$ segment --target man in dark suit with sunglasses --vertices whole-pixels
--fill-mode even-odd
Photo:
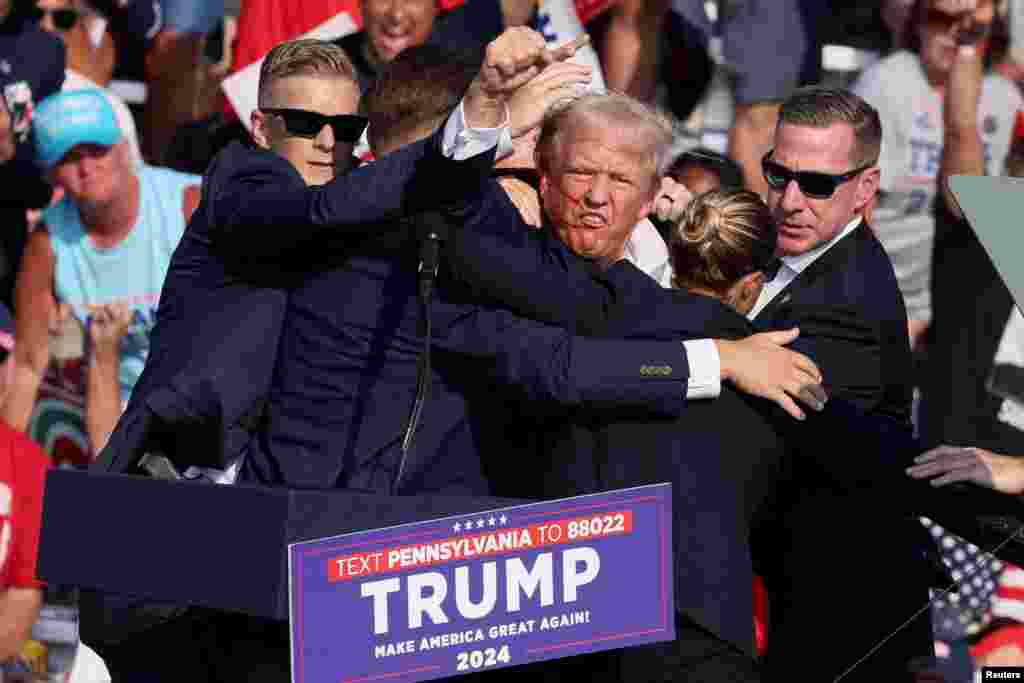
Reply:
[[[173,258],[163,290],[149,358],[127,408],[100,460],[101,466],[116,471],[130,470],[147,448],[176,454],[180,464],[224,468],[236,461],[248,443],[270,381],[288,287],[306,272],[333,234],[342,242],[372,233],[382,221],[449,199],[444,194],[475,182],[493,164],[493,150],[505,112],[499,93],[484,92],[481,79],[467,94],[459,114],[466,120],[450,124],[449,154],[462,150],[461,162],[442,154],[444,126],[433,137],[372,165],[356,169],[351,152],[367,121],[356,114],[360,95],[353,68],[341,49],[324,41],[302,40],[278,45],[268,55],[261,72],[259,108],[252,114],[253,144],[233,143],[215,159],[205,177],[202,202]],[[484,124],[491,139],[474,145],[475,123]],[[509,69],[522,69],[508,53],[503,55]],[[432,183],[439,176],[450,182]]]
[[[773,148],[763,159],[763,172],[769,188],[767,201],[777,220],[779,271],[765,286],[749,317],[761,328],[783,326],[810,312],[822,324],[813,337],[803,336],[796,345],[821,366],[828,395],[850,402],[869,414],[885,416],[909,426],[912,395],[912,366],[905,309],[889,259],[864,218],[879,187],[878,155],[882,132],[877,112],[856,95],[840,90],[811,88],[799,90],[782,105]],[[768,679],[804,670],[821,680],[832,680],[848,672],[846,681],[903,680],[912,657],[931,655],[932,639],[928,611],[906,624],[928,601],[928,572],[920,524],[830,486],[824,473],[802,460],[792,460],[774,500],[762,509],[753,537],[755,558],[768,586],[770,608],[769,647],[765,662]],[[829,594],[840,599],[842,616],[833,628],[820,629],[825,613],[821,599]]]

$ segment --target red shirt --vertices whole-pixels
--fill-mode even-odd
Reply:
[[[45,475],[49,465],[49,459],[43,450],[26,436],[0,422],[0,591],[9,587],[30,588],[41,588],[42,584],[35,576],[41,524],[42,503]]]

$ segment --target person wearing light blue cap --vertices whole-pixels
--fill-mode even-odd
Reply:
[[[36,111],[33,135],[39,162],[48,170],[52,170],[77,145],[92,145],[109,148],[120,142],[123,137],[113,110],[99,89],[86,89],[81,91],[65,93],[48,98],[41,103]]]
[[[97,450],[106,442],[145,362],[159,297],[171,256],[199,199],[200,177],[135,163],[108,100],[98,88],[52,94],[38,105],[34,115],[33,136],[37,159],[62,198],[43,213],[43,228],[31,233],[15,290],[17,322],[16,370],[9,396],[3,407],[3,418],[20,431],[27,428],[43,373],[48,365],[48,321],[58,301],[66,305],[88,331],[86,345],[88,368],[86,422],[92,446]]]

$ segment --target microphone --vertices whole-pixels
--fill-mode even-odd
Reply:
[[[420,215],[418,220],[419,228],[417,232],[420,238],[419,285],[419,295],[422,307],[422,333],[425,341],[419,360],[416,395],[405,428],[401,444],[401,455],[396,473],[391,485],[392,495],[397,494],[402,479],[409,454],[413,447],[415,435],[430,388],[431,366],[431,339],[432,335],[431,314],[431,304],[435,280],[439,269],[441,244],[449,237],[449,226],[441,212],[434,211]]]
[[[449,227],[439,212],[430,212],[421,217],[419,233],[421,241],[420,250],[419,275],[419,293],[422,302],[427,303],[432,299],[433,288],[439,268],[441,243],[447,239]]]

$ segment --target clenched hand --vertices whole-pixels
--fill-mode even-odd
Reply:
[[[589,37],[585,34],[561,47],[549,51],[542,35],[534,30],[523,27],[513,27],[504,32],[488,45],[481,70],[468,89],[464,103],[464,110],[469,127],[488,128],[498,127],[504,123],[506,106],[513,93],[543,71],[545,67],[557,62],[563,62],[573,56],[578,49],[589,42]]]

